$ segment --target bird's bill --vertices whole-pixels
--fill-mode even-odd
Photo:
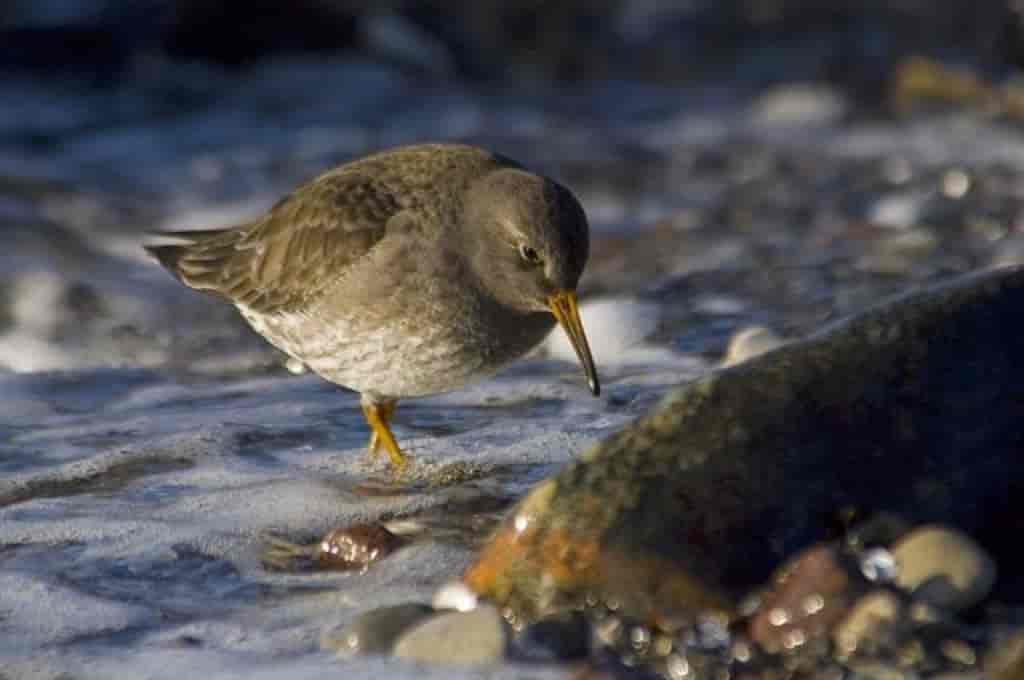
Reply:
[[[560,325],[567,335],[577,355],[584,370],[591,392],[596,396],[600,394],[600,385],[598,375],[579,314],[578,303],[575,291],[569,290],[560,290],[548,298],[548,306]]]

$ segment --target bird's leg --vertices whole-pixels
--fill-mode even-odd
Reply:
[[[389,425],[397,406],[397,400],[392,400],[379,403],[362,402],[365,415],[368,408],[376,408],[379,419],[382,421],[385,429],[389,429]],[[373,458],[379,451],[382,442],[375,427],[373,427],[368,447],[368,451]],[[372,424],[371,417],[368,413],[366,416],[368,422]]]
[[[368,449],[371,456],[375,456],[381,445],[385,448],[395,469],[399,470],[407,464],[407,458],[402,452],[389,427],[389,423],[397,407],[397,400],[390,400],[377,403],[363,397],[360,402],[366,419],[372,431]]]

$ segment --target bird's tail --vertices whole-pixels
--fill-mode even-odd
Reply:
[[[195,289],[221,293],[225,280],[225,274],[231,270],[232,259],[238,253],[236,246],[244,234],[243,228],[227,228],[229,229],[168,232],[158,232],[153,235],[162,239],[173,239],[179,243],[163,243],[147,244],[143,246],[159,263],[183,283]]]

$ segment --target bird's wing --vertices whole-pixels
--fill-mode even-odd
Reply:
[[[260,313],[284,312],[301,306],[343,276],[346,270],[365,256],[385,235],[388,223],[404,209],[400,197],[381,182],[360,172],[327,174],[301,187],[280,201],[262,218],[246,225],[222,230],[168,233],[168,236],[184,240],[185,244],[145,246],[147,250],[187,286],[221,295]]]

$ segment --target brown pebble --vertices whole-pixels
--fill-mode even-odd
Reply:
[[[827,546],[815,546],[799,554],[775,576],[773,588],[764,595],[760,607],[750,620],[749,629],[751,638],[768,651],[788,650],[800,646],[811,638],[825,634],[847,612],[852,598],[850,578],[838,559],[835,549]]]
[[[402,539],[381,525],[376,523],[337,528],[328,533],[319,543],[316,554],[316,562],[321,568],[346,570],[366,568],[370,564],[388,556],[402,545]]]

